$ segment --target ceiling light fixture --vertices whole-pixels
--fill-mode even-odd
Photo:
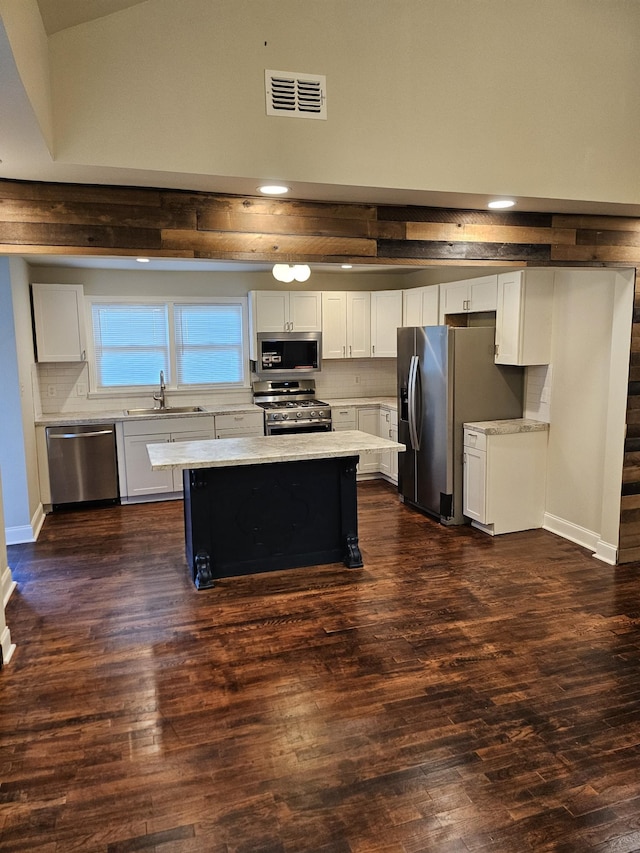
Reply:
[[[139,257],[135,260],[139,263],[149,263],[150,261],[150,259],[149,258]]]
[[[506,199],[500,199],[488,203],[488,208],[495,209],[504,209],[512,207],[515,205],[515,201]]]
[[[342,263],[341,268],[345,270],[352,269],[352,265],[350,264],[343,264]]]
[[[272,273],[275,279],[284,283],[291,283],[292,281],[303,282],[307,281],[310,277],[311,271],[309,265],[299,265],[277,264],[272,268]]]
[[[262,193],[266,195],[282,195],[288,193],[290,190],[289,186],[273,184],[271,185],[263,185],[258,187],[258,190]]]

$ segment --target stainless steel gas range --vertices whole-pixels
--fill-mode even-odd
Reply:
[[[330,405],[315,398],[315,382],[311,378],[301,380],[289,380],[257,381],[252,384],[254,402],[265,410],[265,435],[273,435],[312,432],[326,432],[332,429]]]

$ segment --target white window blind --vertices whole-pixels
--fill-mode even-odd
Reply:
[[[203,384],[242,384],[244,380],[243,319],[242,305],[238,303],[218,304],[187,304],[179,303],[174,305],[174,320],[175,326],[177,387]]]
[[[170,356],[167,311],[166,304],[136,304],[92,303],[92,315],[96,376],[99,389],[129,386],[153,386],[158,384],[160,370],[164,371],[166,382],[170,381]]]

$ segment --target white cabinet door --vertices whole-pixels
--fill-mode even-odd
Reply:
[[[431,286],[408,289],[403,292],[403,326],[407,327],[439,325],[439,296],[440,290],[438,285]]]
[[[371,356],[371,294],[367,292],[347,292],[346,299],[347,353],[350,358],[367,358]]]
[[[367,292],[322,292],[323,358],[363,358],[371,356],[371,294]]]
[[[467,280],[459,283],[449,283],[440,285],[441,292],[440,293],[441,316],[444,322],[444,316],[448,314],[462,313],[467,310],[467,304],[469,297],[469,288]]]
[[[486,451],[465,446],[463,460],[463,515],[482,523],[486,523],[486,462],[487,456]]]
[[[166,443],[170,441],[170,433],[163,434],[125,436],[124,443],[127,489],[126,498],[140,498],[155,495],[167,494],[174,491],[173,471],[169,470],[152,471],[147,450],[147,444],[160,443]]]
[[[475,312],[496,311],[497,303],[497,275],[491,275],[469,280],[469,296],[470,306],[468,310]]]
[[[252,306],[255,317],[255,332],[282,332],[288,330],[289,314],[289,293],[284,291],[254,291],[251,295],[253,302]]]
[[[289,292],[289,317],[290,331],[321,331],[322,327],[322,296],[320,292],[303,291],[305,292]]]
[[[32,292],[34,321],[38,362],[78,362],[86,360],[86,352],[83,289],[82,285],[31,284]]]
[[[444,323],[447,314],[483,312],[497,310],[497,275],[489,275],[457,282],[453,282],[440,285],[440,324]]]
[[[402,290],[396,291],[375,291],[371,293],[371,353],[373,357],[397,357],[397,329],[402,326]]]
[[[322,355],[323,359],[347,358],[347,294],[343,292],[322,292]]]
[[[357,420],[357,426],[358,430],[374,435],[379,435],[379,406],[374,407],[366,407],[358,409]],[[380,469],[380,465],[379,452],[362,454],[358,466],[358,473],[377,473]]]
[[[527,269],[498,275],[498,303],[496,315],[496,364],[525,365],[548,364],[551,359],[551,342],[554,274],[552,269]]]

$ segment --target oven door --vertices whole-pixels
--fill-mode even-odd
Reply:
[[[294,422],[265,425],[265,434],[270,435],[299,434],[315,432],[327,432],[331,431],[331,422],[323,421],[321,422],[315,422],[311,424],[302,424]]]

